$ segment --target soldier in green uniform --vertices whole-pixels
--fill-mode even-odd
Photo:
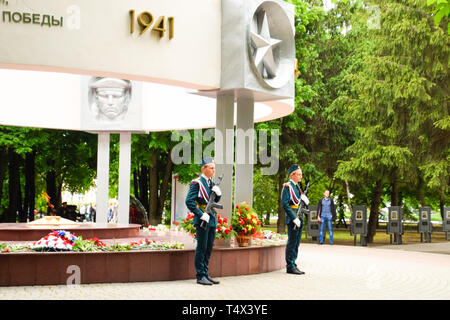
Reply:
[[[298,218],[297,213],[300,203],[303,200],[307,205],[309,201],[298,184],[302,179],[302,171],[298,165],[294,164],[288,170],[290,181],[285,183],[283,186],[281,199],[283,208],[286,215],[286,222],[288,229],[288,239],[286,247],[286,253],[285,253],[287,273],[301,275],[305,273],[297,268],[296,261],[298,254],[298,250],[302,234],[303,221]]]
[[[215,165],[213,159],[209,158],[203,158],[201,165],[202,176],[192,181],[185,202],[187,207],[194,215],[193,223],[196,229],[196,234],[197,244],[194,263],[195,263],[197,283],[204,285],[220,284],[209,276],[208,266],[214,242],[217,225],[217,217],[208,215],[205,211],[206,206],[208,203],[211,192],[213,191],[217,194],[216,202],[220,201],[221,193],[220,188],[213,183],[212,178],[215,172]],[[203,220],[207,225],[205,230],[200,225]]]

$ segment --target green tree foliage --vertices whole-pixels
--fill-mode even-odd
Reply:
[[[429,6],[433,6],[434,8],[433,13],[435,14],[434,17],[434,21],[436,25],[439,25],[442,21],[446,23],[447,25],[448,34],[450,35],[450,24],[448,24],[448,20],[450,17],[450,1],[448,0],[427,0],[427,5]]]
[[[442,28],[435,28],[433,20],[426,10],[424,1],[370,1],[379,8],[381,24],[379,28],[368,28],[361,23],[353,25],[352,32],[363,32],[368,36],[361,41],[362,56],[354,56],[361,62],[361,69],[356,72],[349,72],[345,79],[352,90],[349,94],[341,97],[341,105],[346,111],[348,117],[355,125],[357,132],[357,139],[347,150],[347,159],[340,162],[336,175],[341,178],[356,181],[366,180],[373,183],[373,194],[369,226],[369,241],[373,238],[384,183],[398,177],[405,183],[411,183],[417,187],[422,206],[425,187],[440,188],[443,195],[448,190],[449,154],[449,134],[445,124],[449,114],[448,97],[448,68],[449,54],[448,37]],[[356,19],[364,18],[364,14],[360,14]]]

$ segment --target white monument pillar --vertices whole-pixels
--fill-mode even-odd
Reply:
[[[97,186],[96,209],[96,222],[103,223],[107,223],[108,206],[109,196],[109,164],[110,142],[110,132],[99,132],[98,135],[97,167]]]
[[[189,190],[190,184],[186,184],[182,183],[178,180],[178,174],[172,174],[172,181],[171,216],[171,226],[175,226],[176,222],[180,223],[187,217],[188,209],[185,204],[186,196]]]
[[[119,175],[118,198],[119,205],[118,212],[118,224],[129,224],[129,214],[130,192],[131,149],[131,132],[121,132],[120,135],[119,167]]]
[[[219,93],[217,97],[216,114],[215,151],[215,161],[216,165],[215,180],[222,174],[224,174],[220,187],[222,194],[220,203],[223,205],[223,209],[217,209],[217,212],[222,216],[230,220],[233,209],[232,197],[233,193],[233,185],[234,141],[234,91]]]
[[[252,94],[237,96],[237,110],[236,133],[236,156],[235,179],[235,204],[238,204],[246,200],[252,207],[253,193],[253,177],[254,149],[255,138],[254,135],[254,100]]]

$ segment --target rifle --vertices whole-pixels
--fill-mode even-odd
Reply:
[[[297,215],[302,224],[303,222],[303,214],[309,215],[309,212],[308,207],[304,201],[302,200],[301,199],[299,207],[297,211]],[[305,189],[303,193],[306,197],[307,195],[308,189],[310,185],[309,180],[306,184]],[[295,224],[293,228],[295,231],[297,228],[297,226]]]
[[[223,209],[223,205],[217,203],[216,200],[217,195],[216,194],[213,190],[210,195],[208,203],[205,210],[207,214],[211,217],[215,217],[215,215],[212,210],[215,208]],[[203,219],[200,225],[202,228],[206,230],[207,224]],[[222,174],[219,178],[219,180],[217,184],[214,184],[218,186],[219,186],[223,178],[224,174]]]

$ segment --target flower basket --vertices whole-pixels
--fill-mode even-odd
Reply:
[[[238,235],[236,236],[236,240],[237,242],[239,247],[248,247],[249,243],[251,237],[246,235]]]
[[[237,204],[232,217],[232,222],[231,224],[234,231],[236,237],[236,241],[240,247],[248,247],[251,236],[259,233],[261,225],[261,221],[259,220],[256,212],[251,208],[247,202],[243,202],[238,205]]]

